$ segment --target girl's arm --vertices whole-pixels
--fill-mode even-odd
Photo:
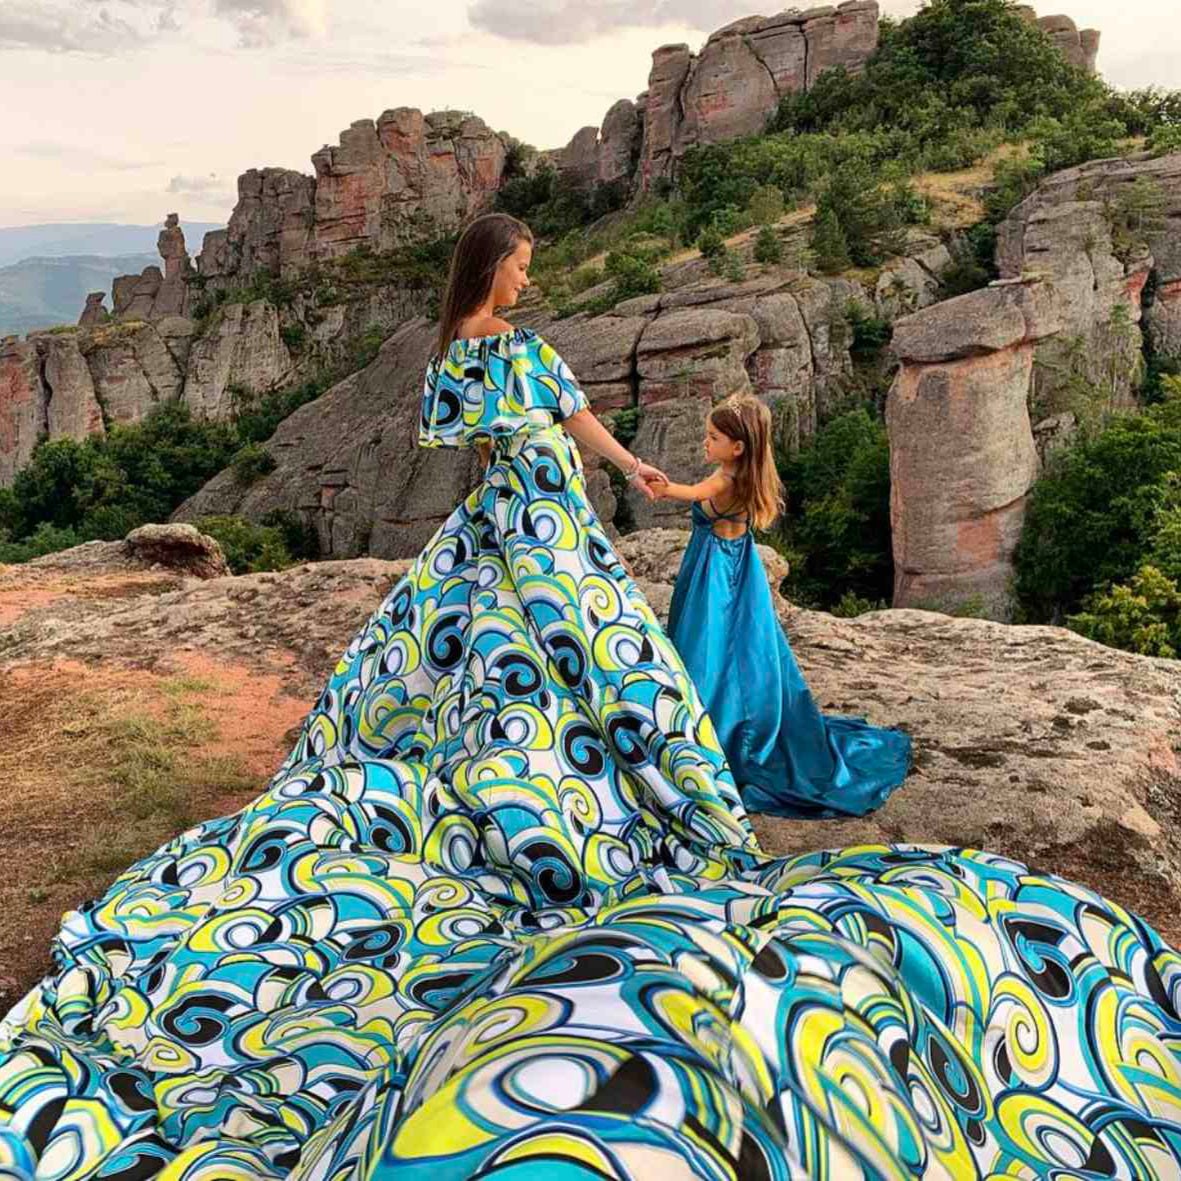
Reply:
[[[475,444],[483,467],[487,469],[490,462],[491,454],[491,443],[485,440],[480,440]]]
[[[657,498],[691,502],[703,501],[719,496],[731,483],[721,473],[715,473],[704,480],[692,485],[688,485],[669,482],[655,482],[653,486]]]

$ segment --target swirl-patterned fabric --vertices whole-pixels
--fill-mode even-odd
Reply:
[[[709,720],[671,644],[614,553],[587,500],[577,452],[558,422],[586,403],[559,357],[540,342],[521,365],[489,372],[523,338],[512,334],[453,346],[446,370],[464,396],[424,409],[456,446],[486,436],[495,442],[488,472],[348,646],[268,791],[239,813],[200,825],[127,870],[101,899],[67,915],[55,946],[56,968],[0,1033],[0,1178],[337,1181],[492,1178],[502,1181],[857,1178],[1179,1178],[1181,1169],[1181,958],[1136,917],[1092,892],[978,851],[876,846],[783,859],[761,854]],[[508,383],[523,414],[515,431],[485,429],[510,417]]]

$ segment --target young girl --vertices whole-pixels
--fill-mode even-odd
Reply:
[[[693,486],[659,481],[652,485],[658,497],[692,502],[693,533],[679,572],[671,603],[668,631],[702,697],[749,810],[786,816],[811,818],[862,815],[879,807],[908,774],[911,752],[910,737],[901,731],[871,727],[864,719],[820,714],[775,614],[770,588],[754,545],[751,528],[767,529],[782,510],[782,492],[772,455],[770,411],[756,397],[737,394],[711,411],[705,423],[704,454],[717,467],[711,476]]]

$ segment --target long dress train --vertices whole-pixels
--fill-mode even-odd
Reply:
[[[676,652],[617,559],[587,500],[576,450],[557,423],[586,403],[561,359],[536,334],[520,331],[456,344],[428,374],[423,441],[494,440],[489,470],[349,645],[267,792],[240,812],[196,827],[128,869],[101,898],[66,916],[54,949],[56,968],[0,1033],[0,1178],[203,1179],[625,1179],[1177,1177],[1181,1152],[1181,958],[1135,917],[1093,893],[977,851],[875,847],[781,859],[761,855],[707,716]]]
[[[711,515],[698,502],[692,508],[692,529],[670,605],[668,632],[703,701],[748,810],[799,818],[859,816],[874,810],[903,782],[911,762],[911,740],[902,730],[873,727],[862,718],[820,713],[776,616],[769,586],[749,529],[739,538],[724,538],[714,532],[715,521],[738,519],[739,513]]]

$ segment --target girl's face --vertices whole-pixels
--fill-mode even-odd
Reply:
[[[703,447],[705,457],[708,462],[719,464],[734,463],[744,452],[744,445],[741,441],[732,439],[717,428],[708,417],[705,426],[705,435]]]
[[[494,276],[492,294],[494,307],[513,307],[517,302],[521,291],[529,285],[528,272],[532,256],[532,243],[522,239],[511,254],[502,259]]]

